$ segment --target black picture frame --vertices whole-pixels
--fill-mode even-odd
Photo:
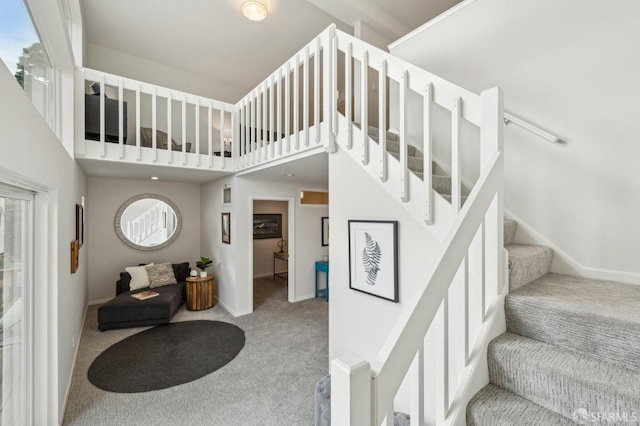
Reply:
[[[226,244],[230,244],[231,240],[231,230],[230,219],[231,215],[228,211],[227,213],[221,213],[221,229],[222,243]]]
[[[351,289],[398,303],[399,299],[398,290],[398,241],[397,237],[398,221],[348,220],[349,240],[349,285]]]
[[[84,242],[84,209],[82,205],[76,203],[76,231],[75,240],[79,242],[79,246],[82,246]]]
[[[328,246],[329,244],[329,217],[322,217],[321,220],[321,245],[324,246]]]
[[[282,238],[282,214],[253,214],[253,239]]]

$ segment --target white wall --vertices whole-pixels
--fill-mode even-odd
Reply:
[[[202,250],[212,250],[215,258],[216,272],[219,277],[219,300],[225,308],[235,315],[242,315],[252,312],[252,299],[253,283],[252,264],[249,254],[253,250],[252,227],[253,199],[273,199],[294,198],[294,217],[289,216],[289,221],[295,221],[295,236],[288,239],[290,259],[289,268],[291,282],[296,284],[289,296],[289,301],[297,301],[315,296],[315,261],[321,259],[326,250],[321,244],[321,218],[328,215],[328,207],[303,206],[299,205],[299,189],[327,190],[327,188],[303,182],[254,179],[247,177],[235,177],[212,182],[202,186]],[[220,212],[231,212],[231,245],[220,243]],[[222,206],[222,189],[225,183],[232,186],[232,206]]]
[[[70,382],[76,349],[72,346],[72,341],[78,342],[84,317],[87,299],[87,281],[89,240],[80,250],[80,263],[78,271],[72,275],[70,271],[70,242],[75,239],[75,205],[81,203],[82,197],[87,195],[86,175],[71,157],[34,107],[5,65],[0,62],[0,179],[23,182],[41,188],[43,194],[47,194],[47,205],[42,215],[48,229],[39,226],[44,224],[37,220],[36,235],[40,244],[36,249],[35,267],[42,279],[35,282],[35,292],[47,294],[52,304],[53,320],[57,322],[57,335],[45,336],[51,339],[51,351],[49,355],[52,389],[36,388],[37,394],[51,392],[52,404],[47,422],[57,422],[56,416],[61,413]],[[43,246],[47,253],[42,257]]]
[[[369,361],[374,360],[393,325],[418,284],[426,279],[426,266],[433,257],[439,245],[429,234],[425,227],[417,222],[402,206],[400,202],[374,183],[370,176],[341,149],[329,157],[329,184],[331,199],[329,212],[330,222],[330,299],[329,322],[329,358],[333,359],[348,352],[352,352]],[[399,294],[399,304],[349,289],[348,220],[398,220]]]
[[[200,228],[201,232],[200,249],[204,256],[212,258],[214,262],[209,271],[216,275],[217,297],[222,306],[236,316],[236,272],[238,259],[248,259],[247,253],[241,254],[238,250],[237,237],[238,221],[236,216],[235,201],[238,197],[236,185],[237,178],[229,177],[201,185],[200,190],[201,204],[200,202],[201,216]],[[221,214],[223,213],[230,213],[230,244],[222,243],[221,222]],[[225,185],[231,188],[232,199],[230,204],[223,204],[222,192]]]
[[[559,145],[550,143],[510,124],[505,131],[505,213],[521,222],[516,241],[543,243],[556,249],[553,271],[640,283],[640,222],[636,219],[640,206],[640,177],[636,161],[640,157],[638,107],[640,56],[628,54],[637,48],[640,38],[635,17],[640,14],[640,4],[628,0],[613,6],[596,0],[555,2],[548,0],[534,2],[477,0],[447,19],[427,28],[392,48],[392,53],[477,93],[494,85],[504,89],[506,110],[559,135],[567,143]],[[469,37],[470,27],[474,27],[474,37]]]
[[[259,239],[253,240],[253,274],[254,278],[273,275],[273,252],[280,251],[280,248],[276,244],[281,240],[277,238],[269,238],[267,239]],[[253,204],[253,214],[282,214],[282,237],[287,243],[289,239],[288,232],[288,202],[284,201],[255,200]],[[284,272],[288,271],[288,264],[280,260],[276,260],[276,272]]]
[[[223,81],[218,81],[177,68],[161,64],[93,44],[88,44],[86,66],[93,69],[138,80],[149,83],[226,102],[235,103],[252,88]]]
[[[115,296],[115,283],[126,266],[136,266],[141,263],[160,262],[178,263],[188,261],[195,270],[195,263],[200,257],[200,188],[198,184],[139,180],[92,178],[88,179],[88,204],[85,211],[87,231],[87,236],[93,243],[89,252],[89,301],[101,301]],[[120,206],[132,197],[147,193],[162,195],[176,204],[182,216],[182,229],[177,239],[168,246],[159,250],[149,251],[136,250],[124,244],[117,236],[114,225],[115,216]],[[205,252],[201,255],[209,257]]]

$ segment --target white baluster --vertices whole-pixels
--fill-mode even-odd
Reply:
[[[182,101],[182,121],[181,126],[182,132],[182,136],[181,140],[182,144],[182,155],[183,159],[182,164],[186,166],[186,133],[187,127],[186,122],[187,124],[186,113],[186,95],[184,95]]]
[[[451,150],[452,167],[451,168],[452,186],[451,191],[452,207],[454,215],[457,215],[461,208],[461,166],[460,143],[460,127],[461,99],[457,97],[453,102],[451,114],[451,137],[452,141]]]
[[[288,61],[286,66],[285,81],[285,133],[286,151],[288,154],[291,150],[291,142],[290,111],[290,74],[291,72],[289,63]]]
[[[124,159],[125,154],[124,149],[124,104],[123,99],[124,95],[123,82],[122,78],[118,78],[118,109],[119,131],[120,159]]]
[[[172,164],[173,160],[172,147],[172,143],[171,143],[173,135],[172,134],[172,93],[170,90],[167,99],[167,148],[169,155],[169,164]]]
[[[296,53],[295,60],[294,79],[293,83],[294,85],[293,92],[294,112],[293,116],[294,124],[293,132],[294,130],[295,140],[294,149],[298,151],[300,146],[299,123],[300,119],[299,114],[299,105],[300,101],[299,90],[299,75],[300,67],[298,55]]]
[[[314,119],[313,124],[315,127],[315,142],[317,145],[320,141],[320,82],[320,37],[316,37],[316,41],[314,61]]]
[[[101,157],[106,157],[106,150],[105,131],[106,121],[105,98],[105,78],[104,74],[100,74],[100,92],[99,96],[100,102],[100,133],[101,153]]]
[[[369,161],[369,147],[368,124],[368,52],[364,51],[361,66],[361,90],[360,88],[361,96],[361,124],[363,147],[362,156],[361,160],[364,165],[368,165]]]
[[[400,199],[405,203],[409,201],[408,174],[408,158],[407,125],[407,98],[408,74],[405,70],[400,77],[399,108],[400,142],[399,153],[401,174],[400,181],[401,185],[400,192]]]
[[[282,72],[282,68],[278,69],[277,90],[277,133],[275,138],[278,142],[278,156],[282,156],[283,152],[283,148],[282,131],[282,78],[283,80]]]
[[[425,374],[424,361],[424,344],[421,344],[419,348],[410,370],[411,380],[411,399],[410,403],[411,411],[410,415],[412,426],[423,426],[425,414],[424,409],[425,400],[424,383]]]
[[[383,60],[379,72],[379,115],[378,119],[379,127],[379,139],[380,161],[380,179],[382,182],[386,182],[388,178],[387,174],[388,172],[387,158],[388,160],[387,147],[386,102],[387,61]]]
[[[432,189],[432,155],[431,116],[433,93],[433,86],[431,83],[426,86],[423,98],[423,175],[425,206],[425,222],[428,226],[433,224],[433,203],[434,197]]]
[[[345,55],[345,116],[347,124],[346,128],[347,134],[347,140],[346,145],[349,150],[353,148],[352,133],[352,78],[353,69],[352,50],[352,44],[348,43]]]
[[[200,167],[200,102],[198,97],[195,104],[195,143],[196,163],[196,167]]]
[[[140,85],[139,82],[136,86],[136,136],[137,156],[137,160],[140,161],[141,159],[141,129],[140,131],[141,126],[140,107],[141,107],[140,102],[141,100]],[[101,131],[102,133],[102,128]]]
[[[310,101],[309,86],[309,49],[307,45],[305,48],[303,62],[303,119],[304,141],[304,146],[307,147],[309,146],[309,105]]]
[[[226,165],[225,150],[225,145],[224,141],[225,135],[225,113],[223,109],[221,107],[220,112],[220,149],[221,167],[224,171]]]
[[[155,164],[158,160],[157,155],[157,113],[157,88],[154,86],[152,96],[152,147],[153,153],[152,157]]]

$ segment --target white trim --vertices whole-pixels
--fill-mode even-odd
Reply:
[[[88,302],[88,306],[101,304],[106,303],[113,299],[113,297],[109,297],[107,298],[92,300]]]
[[[76,342],[73,360],[71,366],[71,376],[69,379],[63,401],[61,413],[59,421],[62,425],[66,410],[69,396],[73,380],[73,373],[75,369],[82,337],[84,329],[88,311],[88,305],[85,310],[85,314],[80,328],[79,334],[76,338]]]
[[[291,302],[299,302],[305,300],[311,299],[315,299],[316,298],[315,293],[311,293],[309,294],[297,297]],[[320,297],[322,296],[317,296]]]
[[[475,2],[477,0],[464,0],[456,5],[430,20],[426,23],[405,35],[394,42],[388,45],[389,51],[412,39],[427,30],[435,26],[439,23],[454,15]]]
[[[517,221],[518,228],[522,227],[530,236],[533,243],[547,246],[553,249],[555,254],[553,260],[551,272],[570,274],[592,279],[617,281],[632,284],[640,285],[640,273],[610,269],[590,267],[584,265],[548,239],[510,211],[504,208],[505,216]]]
[[[252,313],[252,310],[245,310],[236,312],[218,298],[216,296],[216,299],[223,309],[224,309],[234,317],[238,317]]]
[[[288,245],[288,252],[289,256],[288,261],[288,301],[293,303],[296,299],[295,293],[296,289],[295,284],[295,202],[296,197],[286,196],[249,196],[249,217],[252,221],[254,208],[254,201],[286,201],[288,204],[288,236],[289,240]],[[252,231],[248,233],[249,240],[248,247],[251,248],[247,257],[249,272],[249,277],[253,277],[253,245],[254,243]],[[251,278],[249,284],[248,292],[249,296],[248,304],[250,312],[247,313],[253,313],[253,278]]]
[[[326,153],[325,148],[321,145],[303,151],[294,153],[293,155],[289,155],[276,160],[269,161],[252,167],[241,170],[236,170],[235,174],[233,174],[234,177],[238,177],[269,168],[290,162],[296,160],[304,158],[320,153]],[[314,129],[314,126],[312,126],[308,129]],[[291,139],[294,137],[290,135]]]
[[[533,228],[507,208],[504,206],[504,216],[517,222],[518,228],[522,227],[531,237],[532,243],[547,246],[554,250],[554,256],[551,271],[554,272],[574,275],[586,278],[602,280],[608,280],[640,285],[640,273],[610,269],[590,267],[583,264]],[[433,157],[437,167],[443,171],[445,175],[450,175],[450,169],[440,159]],[[463,187],[463,193],[468,193],[468,188],[472,188],[473,184],[467,179],[461,176],[462,183],[466,188]]]

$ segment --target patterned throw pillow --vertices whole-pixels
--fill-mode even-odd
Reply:
[[[149,287],[150,283],[147,270],[145,266],[137,266],[135,267],[126,267],[125,270],[130,274],[131,278],[129,285],[129,290],[137,290],[143,288]],[[152,266],[153,264],[147,265]]]
[[[173,268],[171,263],[161,263],[163,264],[149,265],[145,266],[147,271],[151,288],[155,288],[177,283],[174,273]]]

